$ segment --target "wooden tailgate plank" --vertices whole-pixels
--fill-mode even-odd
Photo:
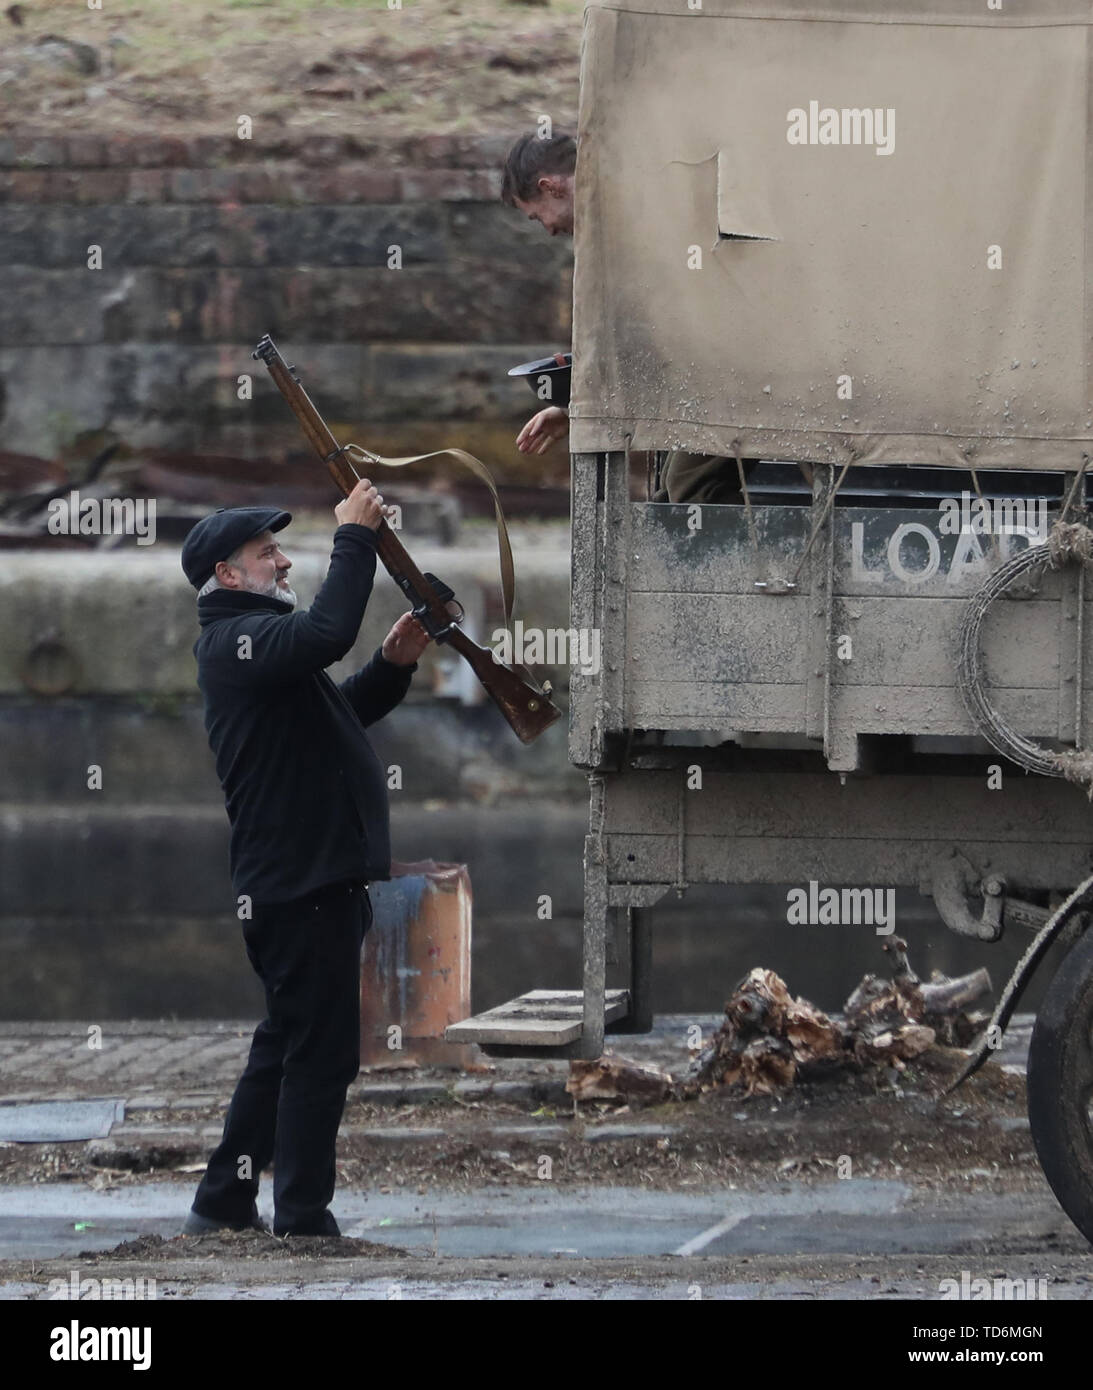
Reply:
[[[519,1019],[508,1017],[489,1018],[486,1014],[447,1027],[444,1038],[451,1042],[509,1043],[516,1045],[545,1046],[559,1045],[576,1040],[581,1035],[582,1020]]]
[[[534,990],[471,1018],[448,1026],[445,1031],[446,1041],[537,1047],[559,1046],[578,1040],[583,1029],[583,996],[581,991]],[[611,1022],[625,1015],[629,1007],[629,991],[624,989],[607,990],[605,1005],[605,1021]]]

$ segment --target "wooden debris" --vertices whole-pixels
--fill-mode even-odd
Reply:
[[[690,1096],[718,1085],[743,1084],[747,1095],[769,1094],[793,1084],[800,1064],[839,1057],[845,1045],[840,1027],[811,1003],[791,996],[783,980],[772,971],[755,967],[739,985],[725,1006],[725,1022],[712,1041],[693,1063],[682,1084],[682,1094]]]
[[[672,1085],[672,1077],[658,1068],[631,1063],[608,1050],[600,1058],[593,1060],[572,1060],[565,1090],[579,1100],[625,1098],[632,1103],[655,1104],[668,1098]]]
[[[598,1060],[572,1060],[566,1090],[578,1100],[624,1100],[633,1104],[655,1104],[669,1098],[685,1100],[721,1086],[740,1085],[749,1097],[773,1094],[793,1085],[800,1076],[815,1076],[836,1067],[884,1065],[898,1069],[936,1042],[965,1047],[988,1016],[968,1013],[966,1009],[992,990],[985,968],[952,980],[935,972],[930,982],[921,982],[909,963],[905,941],[893,936],[884,946],[893,963],[892,980],[866,975],[848,998],[841,1019],[830,1017],[808,1001],[791,995],[784,981],[772,971],[756,967],[739,983],[725,1006],[725,1019],[715,1036],[677,1080],[657,1067],[638,1065],[607,1051]]]
[[[709,1045],[695,1059],[675,1090],[679,1098],[688,1098],[722,1085],[741,1084],[747,1095],[768,1095],[792,1085],[798,1077],[843,1065],[888,1065],[898,1069],[938,1041],[964,1046],[985,1016],[966,1014],[967,1007],[991,990],[989,975],[982,969],[954,980],[935,974],[930,983],[922,983],[910,965],[905,941],[894,937],[884,945],[894,964],[891,981],[867,974],[848,999],[841,1020],[831,1018],[806,1000],[792,997],[784,981],[772,971],[756,968],[738,985],[725,1007],[725,1021]]]
[[[946,1045],[966,1045],[976,1031],[980,1016],[968,1017],[966,1007],[991,991],[990,977],[985,968],[951,980],[935,972],[932,981],[923,985],[908,963],[905,942],[895,936],[883,947],[893,958],[895,969],[891,982],[867,974],[843,1007],[846,1024],[853,1036],[853,1048],[859,1060],[882,1060],[887,1048],[897,1060],[917,1055],[938,1040]]]
[[[936,972],[933,980],[920,986],[927,1013],[939,1016],[949,1016],[975,1002],[991,990],[990,976],[984,967],[971,974],[953,979],[947,979]]]

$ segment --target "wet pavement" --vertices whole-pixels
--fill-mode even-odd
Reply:
[[[338,1193],[332,1206],[346,1235],[407,1253],[407,1259],[348,1259],[304,1267],[281,1256],[285,1243],[257,1236],[245,1260],[218,1259],[197,1240],[165,1260],[153,1245],[119,1263],[99,1264],[93,1254],[144,1236],[177,1237],[188,1195],[178,1184],[151,1182],[99,1193],[81,1184],[14,1187],[0,1191],[0,1300],[50,1298],[50,1279],[154,1278],[157,1298],[600,1298],[942,1298],[947,1279],[1000,1278],[1027,1286],[1019,1296],[1068,1300],[1093,1298],[1093,1257],[1051,1201],[1011,1195],[938,1195],[925,1200],[907,1183],[850,1179],[815,1187],[789,1181],[758,1192],[657,1193],[627,1187],[445,1192]],[[27,1278],[29,1256],[51,1263],[33,1265],[35,1277]]]
[[[545,1181],[540,1190],[483,1189],[470,1194],[446,1191],[336,1194],[332,1207],[344,1235],[423,1253],[469,1259],[506,1256],[570,1256],[581,1259],[679,1255],[903,1254],[987,1250],[1003,1230],[1009,1239],[1067,1235],[1057,1207],[1050,1201],[1031,1202],[1024,1194],[977,1194],[918,1201],[910,1184],[854,1178],[820,1185],[787,1182],[765,1190],[668,1193],[625,1187],[553,1187]],[[66,1257],[108,1249],[143,1235],[177,1236],[188,1207],[189,1190],[176,1183],[145,1182],[97,1192],[84,1184],[36,1184],[0,1189],[0,1260]]]
[[[47,1298],[50,1279],[102,1275],[155,1278],[159,1299],[598,1298],[940,1298],[946,1280],[966,1275],[1025,1281],[1043,1297],[1080,1300],[1093,1296],[1093,1254],[1042,1183],[1023,1191],[1006,1190],[997,1168],[969,1169],[959,1184],[861,1175],[841,1179],[828,1169],[799,1179],[791,1157],[782,1181],[707,1182],[698,1190],[657,1190],[619,1178],[602,1182],[554,1181],[549,1160],[535,1182],[452,1184],[442,1178],[363,1189],[340,1181],[332,1207],[345,1236],[391,1248],[391,1256],[303,1262],[273,1238],[237,1260],[176,1239],[202,1164],[182,1164],[172,1143],[206,1155],[220,1133],[220,1118],[249,1047],[251,1024],[216,1022],[105,1025],[100,1048],[87,1048],[88,1030],[80,1023],[0,1026],[1,1105],[108,1095],[125,1101],[124,1117],[106,1138],[89,1142],[105,1167],[91,1183],[60,1171],[0,1185],[0,1299]],[[565,1062],[491,1062],[467,1073],[400,1066],[364,1072],[349,1093],[372,1122],[346,1124],[342,1134],[363,1137],[392,1155],[437,1145],[463,1113],[480,1112],[479,1143],[500,1160],[523,1145],[539,1151],[574,1133],[566,1125]],[[651,1034],[611,1038],[610,1046],[634,1060],[677,1069],[685,1058],[689,1027],[697,1022],[707,1035],[718,1017],[664,1016]],[[675,1142],[676,1123],[638,1111],[582,1127],[580,1142],[611,1154],[634,1142],[665,1151]],[[174,1151],[174,1178],[122,1171],[120,1155],[144,1150]],[[1015,1077],[1023,1070],[1031,1018],[1021,1017],[1012,1028],[999,1062]],[[142,1242],[130,1255],[101,1257],[125,1241]],[[1028,1129],[1020,1115],[997,1120],[1012,1131]],[[269,1220],[269,1183],[259,1206]]]

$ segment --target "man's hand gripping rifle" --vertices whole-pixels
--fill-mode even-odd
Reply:
[[[520,740],[529,744],[562,714],[543,691],[494,657],[493,652],[476,644],[458,625],[464,614],[450,587],[418,569],[385,519],[376,527],[377,551],[383,564],[411,604],[413,613],[434,640],[446,643],[465,658]],[[339,446],[298,379],[294,369],[286,365],[268,334],[264,336],[252,355],[265,363],[276,385],[297,417],[308,440],[346,496],[360,480],[350,459],[380,464],[383,460],[354,445]]]

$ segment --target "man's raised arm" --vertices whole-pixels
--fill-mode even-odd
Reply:
[[[375,527],[383,516],[382,497],[366,478],[334,509],[338,524],[327,575],[309,609],[284,616],[269,612],[256,612],[233,622],[223,636],[235,644],[244,636],[251,638],[248,658],[231,664],[240,683],[295,681],[325,668],[344,657],[356,642],[373,585],[377,560]]]

